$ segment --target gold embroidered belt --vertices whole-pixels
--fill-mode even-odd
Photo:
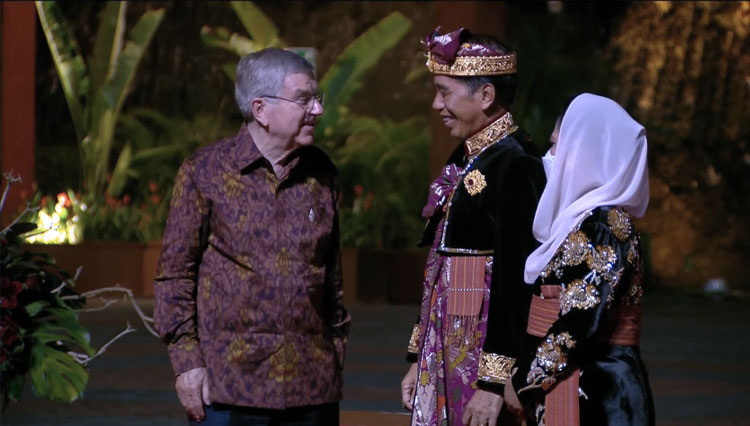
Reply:
[[[564,379],[555,383],[545,396],[545,426],[570,426],[579,424],[579,404],[578,393],[580,372],[577,368]],[[610,309],[605,318],[596,339],[616,345],[627,346],[635,346],[639,344],[641,328],[641,307],[637,305]],[[544,338],[552,325],[559,317],[561,286],[557,285],[541,285],[542,297],[534,295],[531,302],[527,329],[527,333],[535,336]]]

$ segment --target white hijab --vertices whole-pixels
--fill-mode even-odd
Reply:
[[[619,206],[635,217],[641,217],[645,213],[649,199],[646,131],[623,108],[611,99],[591,94],[585,93],[576,97],[568,107],[561,125],[555,160],[548,177],[548,182],[539,202],[533,225],[534,236],[542,244],[527,258],[524,278],[527,283],[533,284],[569,233],[584,219],[586,213],[600,206]]]

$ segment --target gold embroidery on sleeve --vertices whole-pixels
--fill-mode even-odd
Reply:
[[[558,335],[549,334],[537,349],[535,359],[532,361],[531,368],[527,376],[527,383],[531,385],[539,384],[544,385],[549,385],[555,382],[554,374],[563,372],[567,366],[567,356],[564,350],[575,347],[575,341],[568,332],[563,332]]]
[[[591,309],[601,302],[599,294],[595,285],[589,283],[589,284],[580,279],[576,279],[565,288],[560,297],[561,314],[564,315],[574,308],[584,310]]]
[[[584,232],[580,231],[575,232],[570,234],[563,245],[562,259],[565,265],[570,266],[575,266],[581,264],[589,255],[589,247],[590,243],[588,238]]]
[[[630,217],[622,208],[613,208],[608,213],[607,221],[613,234],[620,240],[626,240],[630,235],[632,228]]]
[[[504,383],[510,379],[512,366],[515,362],[515,359],[494,353],[488,353],[481,351],[478,373],[478,379],[491,383]]]

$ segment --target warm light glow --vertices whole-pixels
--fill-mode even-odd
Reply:
[[[74,211],[74,205],[78,205],[84,211],[86,207],[85,204],[80,204],[78,200],[73,197],[69,197],[67,193],[60,193],[57,197],[57,201],[51,213],[44,209],[40,209],[36,219],[37,231],[32,233],[32,235],[26,238],[26,242],[40,244],[77,244],[81,242],[83,237],[83,230],[79,218]]]

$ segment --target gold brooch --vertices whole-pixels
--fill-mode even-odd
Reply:
[[[464,184],[468,192],[472,196],[479,194],[486,186],[486,182],[485,177],[482,173],[477,170],[473,170],[467,174],[464,179]]]

